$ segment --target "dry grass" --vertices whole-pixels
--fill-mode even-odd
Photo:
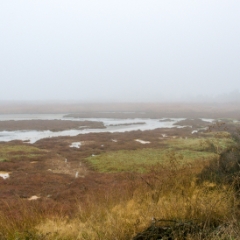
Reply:
[[[0,213],[0,222],[2,239],[79,239],[90,240],[96,239],[113,240],[111,239],[121,240],[132,239],[135,235],[148,227],[151,223],[151,218],[179,221],[195,221],[202,231],[202,235],[198,233],[190,234],[187,239],[231,239],[218,237],[214,233],[221,225],[222,236],[228,232],[234,233],[237,229],[231,225],[237,218],[236,208],[239,203],[232,185],[220,184],[208,180],[198,183],[197,178],[198,174],[207,166],[207,162],[196,162],[190,165],[184,167],[175,159],[171,159],[168,166],[162,166],[160,165],[149,173],[142,175],[137,174],[127,175],[125,185],[96,192],[89,193],[86,201],[78,202],[78,207],[75,208],[75,214],[71,216],[62,214],[59,210],[55,211],[43,201],[41,205],[38,201],[29,203],[25,200],[20,201],[16,208],[12,209],[12,204],[7,213]]]
[[[235,197],[234,190],[231,186],[223,185],[217,185],[216,183],[205,181],[198,185],[196,175],[204,166],[199,163],[186,168],[183,168],[176,163],[172,163],[171,167],[160,167],[147,175],[143,175],[134,181],[138,182],[132,190],[128,192],[128,196],[120,197],[114,200],[113,195],[121,193],[122,189],[116,189],[102,197],[100,193],[90,196],[87,204],[80,204],[77,214],[74,218],[70,219],[62,218],[53,218],[42,221],[36,228],[40,234],[44,235],[49,234],[48,239],[83,239],[87,240],[94,239],[111,239],[121,240],[132,239],[133,236],[147,228],[151,222],[152,218],[169,220],[184,221],[189,221],[194,220],[206,234],[210,234],[208,229],[215,229],[222,224],[231,221],[235,216],[234,210],[238,203]],[[192,239],[195,239],[192,235]]]

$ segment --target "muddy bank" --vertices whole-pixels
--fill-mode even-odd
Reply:
[[[184,119],[186,120],[182,120],[175,123],[172,125],[185,126],[192,126],[194,128],[203,128],[208,126],[211,125],[211,122],[202,120],[203,119]]]
[[[213,119],[220,118],[229,118],[240,119],[240,112],[239,110],[235,111],[231,111],[227,112],[223,111],[214,111],[210,112],[206,111],[197,111],[199,112],[191,111],[184,111],[180,112],[176,111],[167,110],[162,112],[155,111],[157,112],[137,112],[131,113],[113,112],[108,113],[100,112],[85,112],[72,114],[68,114],[63,117],[68,118],[107,118],[128,119],[140,118],[144,119],[151,118],[151,119],[166,118],[209,118]]]
[[[104,124],[102,122],[92,121],[80,121],[60,120],[21,120],[17,121],[13,120],[10,120],[6,121],[0,121],[0,131],[8,131],[27,130],[31,130],[42,131],[49,130],[54,132],[72,129],[100,129],[105,128]]]

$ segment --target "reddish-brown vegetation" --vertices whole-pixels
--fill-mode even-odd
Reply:
[[[105,128],[102,122],[90,121],[80,121],[60,120],[20,120],[16,121],[12,120],[7,120],[9,121],[0,121],[0,131],[6,131],[27,130],[31,130],[42,131],[46,130],[55,131],[60,131],[72,129],[79,129],[100,128]]]

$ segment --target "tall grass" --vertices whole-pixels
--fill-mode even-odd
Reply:
[[[137,233],[142,231],[148,227],[151,223],[151,219],[159,219],[179,221],[193,221],[198,225],[202,232],[188,236],[189,239],[203,239],[224,223],[229,223],[236,219],[236,214],[235,210],[238,203],[232,185],[218,184],[206,180],[197,184],[197,175],[206,165],[206,163],[198,162],[184,168],[179,163],[172,160],[167,167],[158,165],[150,174],[141,175],[137,178],[133,179],[135,187],[126,192],[126,185],[124,189],[114,189],[110,192],[102,194],[98,193],[89,197],[87,203],[79,205],[76,216],[72,219],[60,218],[59,217],[43,220],[40,224],[36,226],[37,231],[42,234],[49,234],[48,239],[83,239],[87,240],[94,239],[111,239],[121,240],[132,239]],[[121,196],[118,199],[114,198],[115,195]]]

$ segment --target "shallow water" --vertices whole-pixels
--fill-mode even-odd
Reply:
[[[106,128],[102,129],[78,129],[66,130],[57,132],[53,132],[48,130],[44,131],[0,131],[0,141],[22,140],[31,143],[33,143],[41,139],[62,136],[75,136],[79,134],[95,133],[102,132],[123,132],[137,130],[151,130],[159,128],[167,128],[178,127],[173,125],[173,124],[181,120],[184,120],[184,118],[172,118],[167,122],[160,122],[159,119],[147,119],[143,118],[129,119],[119,119],[97,118],[64,118],[64,114],[4,114],[0,114],[0,121],[13,120],[27,120],[40,119],[49,120],[58,119],[63,120],[86,121],[98,121],[102,122]],[[135,124],[140,122],[144,122],[146,124]],[[212,121],[209,119],[203,119],[205,120]]]

